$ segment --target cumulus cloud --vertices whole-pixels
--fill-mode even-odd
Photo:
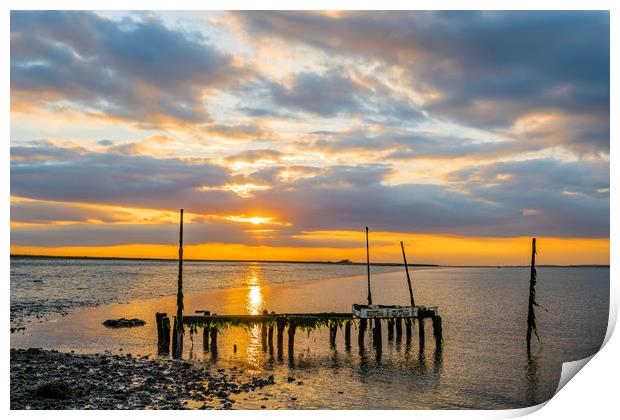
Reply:
[[[202,35],[167,28],[162,22],[154,18],[132,19],[126,18],[119,22],[106,19],[89,12],[11,12],[11,85],[13,106],[17,109],[25,105],[56,106],[70,106],[74,109],[108,118],[125,120],[145,126],[161,127],[171,125],[204,123],[211,120],[203,98],[211,92],[238,83],[249,71],[239,65],[232,56],[219,50]]]

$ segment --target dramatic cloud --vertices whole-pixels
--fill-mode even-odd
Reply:
[[[271,88],[271,93],[276,104],[280,106],[296,108],[323,116],[332,116],[342,111],[353,112],[360,108],[356,94],[359,88],[350,78],[339,74],[320,75],[312,73],[303,73],[296,76],[289,87],[273,84]]]
[[[535,234],[561,236],[607,236],[609,228],[609,168],[594,165],[558,162],[552,159],[496,164],[470,168],[451,175],[451,183],[446,186],[417,184],[389,185],[384,182],[394,169],[384,165],[335,165],[322,168],[277,166],[245,176],[231,177],[225,168],[206,162],[119,155],[114,153],[82,153],[79,160],[24,160],[24,156],[45,154],[52,156],[63,154],[42,150],[38,153],[13,153],[20,158],[12,163],[12,195],[42,200],[86,202],[171,210],[182,206],[194,213],[209,215],[250,215],[255,213],[275,216],[289,234],[315,230],[357,229],[371,221],[376,230],[426,233],[430,232],[506,236]],[[256,189],[248,199],[229,186],[233,180],[244,185],[268,185],[266,189]],[[283,174],[296,171],[298,175],[287,179]]]
[[[313,247],[355,247],[358,239],[349,235],[367,225],[393,239],[406,234],[510,238],[533,235],[603,242],[609,235],[609,47],[609,12],[538,12],[213,12],[180,16],[166,13],[15,12],[11,14],[11,191],[12,246],[108,246],[128,244],[168,244],[175,235],[179,208],[185,208],[188,224],[187,243],[275,247]]]
[[[203,123],[210,120],[203,98],[211,92],[237,82],[248,72],[236,64],[232,56],[220,51],[199,33],[188,33],[169,29],[155,18],[131,19],[127,18],[118,23],[87,12],[13,12],[11,16],[11,85],[14,108],[20,109],[31,104],[62,107],[68,105],[77,110],[115,119],[128,120],[146,126],[159,126]]]
[[[13,162],[11,166],[11,191],[12,195],[48,200],[123,204],[128,203],[138,204],[137,199],[141,197],[161,197],[162,201],[169,197],[177,197],[183,193],[191,192],[200,187],[222,185],[231,179],[227,169],[208,162],[198,161],[186,161],[179,159],[159,159],[138,155],[126,155],[115,153],[107,153],[85,152],[72,159],[65,159],[66,154],[63,149],[57,150],[51,146],[38,146],[29,148],[12,149]],[[39,160],[25,160],[28,155],[40,156],[44,155],[61,156],[61,159]],[[179,206],[175,203],[171,203],[175,207]]]
[[[428,111],[471,125],[494,128],[511,126],[518,118],[535,110],[551,110],[571,115],[585,115],[593,119],[592,125],[603,129],[609,126],[609,13],[600,12],[354,12],[336,16],[319,13],[293,12],[246,12],[233,15],[241,19],[248,33],[277,37],[286,41],[308,44],[331,55],[354,56],[381,61],[400,68],[403,73],[402,81],[417,91],[424,100],[424,106]],[[598,148],[608,150],[608,133],[597,140]]]

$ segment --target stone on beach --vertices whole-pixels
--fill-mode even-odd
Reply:
[[[60,382],[49,382],[51,383],[46,383],[37,387],[34,393],[39,397],[44,398],[57,399],[62,400],[70,398],[70,390],[68,386],[64,383]]]

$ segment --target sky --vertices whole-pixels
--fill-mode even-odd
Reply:
[[[372,261],[400,262],[400,240],[405,243],[409,263],[509,265],[529,263],[531,237],[537,237],[541,264],[609,264],[610,34],[608,12],[109,12],[11,12],[11,253],[16,254],[174,258],[177,254],[179,209],[185,208],[185,257],[203,259],[365,261],[364,227],[369,225]]]

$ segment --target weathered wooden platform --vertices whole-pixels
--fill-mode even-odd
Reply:
[[[358,345],[363,348],[366,330],[372,328],[373,345],[380,350],[382,343],[382,321],[387,321],[388,342],[393,340],[396,332],[396,341],[402,340],[404,323],[406,340],[410,341],[412,336],[412,326],[417,323],[420,349],[425,345],[425,319],[431,319],[436,348],[441,348],[443,339],[441,318],[436,311],[422,307],[418,307],[417,315],[410,317],[390,317],[360,318],[351,313],[324,312],[320,313],[271,313],[234,315],[220,314],[211,314],[207,311],[196,311],[202,315],[183,315],[183,330],[188,329],[192,333],[197,333],[199,328],[203,330],[203,346],[205,351],[217,353],[217,337],[227,328],[260,326],[263,350],[274,350],[273,334],[275,328],[278,357],[282,356],[284,333],[287,329],[289,358],[293,355],[296,329],[301,329],[309,332],[324,327],[329,330],[329,346],[335,348],[338,329],[344,329],[345,350],[351,349],[351,326],[356,325],[358,333]],[[174,328],[170,330],[170,320],[166,314],[159,312],[156,316],[158,335],[158,348],[160,354],[170,354],[170,335],[172,331],[173,357],[181,357],[183,336],[177,327],[177,317],[173,317]]]

